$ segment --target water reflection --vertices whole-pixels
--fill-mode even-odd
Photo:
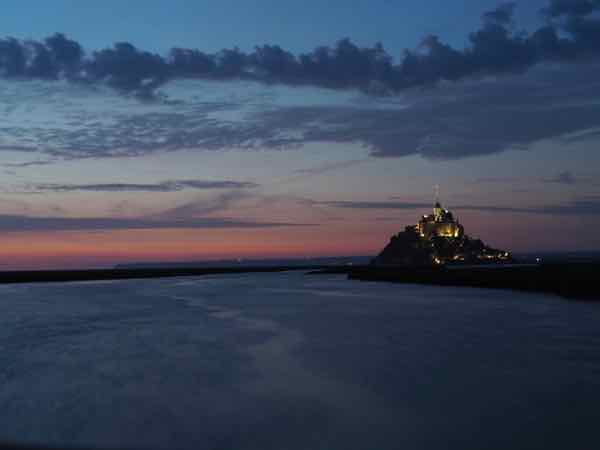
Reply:
[[[0,439],[100,447],[161,448],[315,449],[538,448],[593,447],[599,442],[595,431],[596,407],[600,398],[600,309],[595,305],[566,302],[556,298],[514,292],[350,282],[339,276],[306,277],[301,273],[213,276],[205,278],[0,287],[0,423]]]

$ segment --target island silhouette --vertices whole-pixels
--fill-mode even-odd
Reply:
[[[388,244],[371,263],[377,266],[417,266],[440,265],[451,263],[475,264],[486,263],[505,263],[514,262],[510,252],[493,248],[485,244],[482,240],[472,238],[465,234],[464,227],[450,211],[442,207],[439,201],[436,201],[433,210],[433,214],[425,215],[414,225],[406,226],[404,231],[393,236]]]

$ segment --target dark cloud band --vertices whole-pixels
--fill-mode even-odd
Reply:
[[[538,214],[551,215],[563,215],[567,216],[572,215],[600,216],[600,198],[594,197],[582,197],[567,203],[554,205],[546,205],[534,207],[514,207],[492,206],[464,205],[453,205],[451,210],[462,211],[470,211],[498,213]],[[332,207],[363,210],[404,210],[423,209],[430,208],[432,204],[395,201],[335,201],[331,202],[322,202],[321,204]]]
[[[600,0],[551,0],[549,6],[542,11],[550,17],[554,18],[564,16],[585,16],[590,14],[600,8]]]
[[[258,187],[258,184],[251,182],[227,181],[184,180],[171,180],[166,182],[147,184],[119,183],[89,184],[61,184],[47,183],[28,185],[29,190],[44,192],[75,192],[79,191],[98,192],[175,192],[187,189],[207,190],[212,189],[245,189]]]
[[[530,34],[513,31],[512,24],[515,2],[504,3],[494,10],[483,13],[483,26],[469,35],[469,45],[463,50],[456,50],[433,35],[426,37],[417,50],[406,50],[401,61],[396,64],[380,43],[363,49],[345,38],[332,47],[321,46],[308,53],[295,55],[277,45],[264,45],[247,54],[237,49],[228,49],[212,54],[195,49],[173,48],[166,57],[138,49],[128,42],[121,42],[87,56],[79,43],[59,33],[40,41],[22,41],[12,38],[0,39],[0,74],[7,78],[64,79],[84,83],[105,83],[122,92],[152,98],[157,87],[172,79],[193,78],[217,80],[242,79],[298,85],[305,84],[333,88],[357,88],[376,93],[394,92],[443,80],[456,80],[479,74],[515,72],[545,61],[570,61],[599,56],[600,52],[600,20],[592,14],[600,7],[599,0],[551,0],[543,12],[548,19],[544,25]]]
[[[118,218],[112,217],[90,218],[55,217],[42,217],[19,215],[0,215],[0,231],[5,232],[57,231],[94,231],[127,230],[154,229],[245,229],[317,226],[313,224],[284,222],[256,222],[233,219],[215,218],[194,218],[162,220],[147,218]]]

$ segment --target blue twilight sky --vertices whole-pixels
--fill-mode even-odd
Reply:
[[[492,0],[266,1],[6,1],[0,20],[0,122],[0,247],[3,251],[2,267],[102,266],[122,261],[355,254],[375,254],[393,234],[429,210],[435,185],[440,185],[442,202],[459,216],[467,232],[497,246],[517,251],[600,250],[600,236],[589,231],[600,227],[600,82],[600,2],[596,0],[547,0],[500,2]],[[171,47],[190,49],[170,55]],[[391,60],[376,46],[380,41]],[[238,47],[240,52],[217,52]]]
[[[3,6],[0,27],[4,35],[26,38],[40,39],[58,31],[77,39],[87,49],[99,49],[118,41],[128,41],[139,47],[158,52],[164,52],[174,46],[197,47],[207,51],[213,51],[237,46],[244,50],[251,50],[254,45],[275,43],[295,52],[310,51],[314,46],[332,43],[344,37],[349,37],[359,45],[370,45],[381,40],[392,55],[397,56],[406,48],[413,48],[427,34],[438,34],[456,47],[464,46],[467,34],[479,25],[481,12],[496,7],[500,2],[493,0],[360,0],[350,2],[341,0],[321,1],[316,0],[296,1],[268,0],[245,1],[227,0],[216,1],[198,0],[129,0],[79,1],[75,0],[35,1],[5,0]],[[518,4],[516,25],[521,28],[530,28],[539,24],[539,9],[547,3],[543,0],[529,0]]]

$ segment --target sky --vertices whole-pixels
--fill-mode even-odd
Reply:
[[[103,267],[124,262],[270,258],[376,254],[392,236],[430,210],[438,184],[443,205],[454,212],[469,234],[493,246],[517,252],[600,250],[600,154],[597,149],[600,138],[600,0],[487,1],[407,0],[305,2],[277,1],[5,1],[0,21],[0,127],[0,265],[1,269]]]

